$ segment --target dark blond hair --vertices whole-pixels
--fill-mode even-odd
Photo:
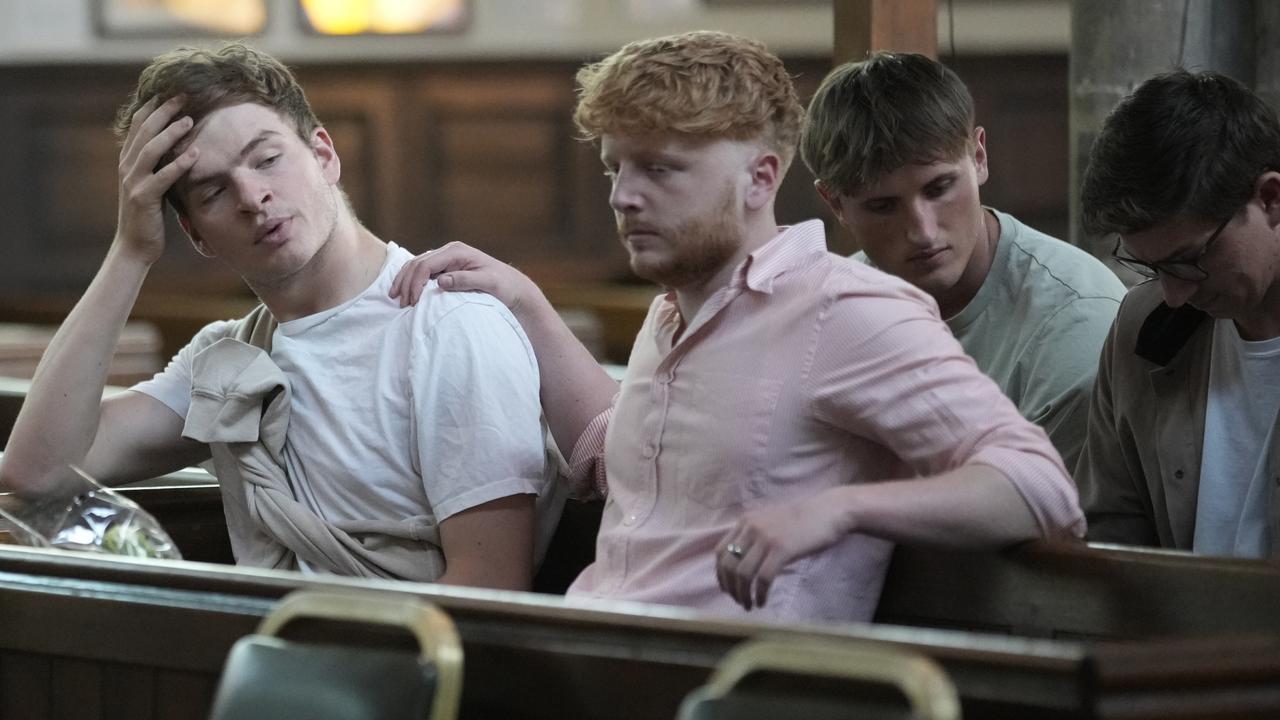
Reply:
[[[833,191],[851,193],[906,165],[953,161],[969,150],[974,126],[973,98],[960,78],[944,65],[920,54],[881,52],[864,61],[841,65],[826,76],[810,103],[800,148],[804,161],[816,178]]]
[[[582,68],[577,74],[578,104],[573,118],[586,139],[593,140],[606,133],[638,134],[673,133],[743,140],[758,139],[779,154],[786,166],[793,158],[803,119],[803,108],[782,61],[757,41],[719,32],[701,31],[630,43],[605,59]]]

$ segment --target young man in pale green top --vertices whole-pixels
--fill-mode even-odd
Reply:
[[[1069,469],[1074,467],[1086,436],[1088,404],[1100,351],[1126,288],[1106,266],[1084,251],[1032,229],[1010,215],[982,206],[978,188],[988,177],[984,128],[975,125],[972,98],[960,78],[940,63],[916,54],[879,53],[865,61],[840,66],[827,76],[811,102],[801,146],[802,157],[817,179],[816,189],[862,249],[858,256],[930,293],[962,347],[1016,404],[1022,414],[1045,429]]]

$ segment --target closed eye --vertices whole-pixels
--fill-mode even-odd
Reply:
[[[266,157],[255,166],[259,169],[264,169],[273,166],[280,157],[279,153]]]
[[[869,212],[879,214],[884,214],[892,212],[896,205],[896,201],[892,198],[873,198],[862,203],[862,208]]]
[[[220,185],[215,186],[209,186],[208,189],[201,193],[200,199],[203,204],[207,204],[211,202],[222,194],[224,187]]]

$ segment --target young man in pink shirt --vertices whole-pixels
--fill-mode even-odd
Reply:
[[[576,122],[586,137],[598,141],[621,239],[636,274],[669,288],[653,302],[620,385],[611,380],[570,332],[532,281],[512,268],[464,245],[452,244],[414,260],[398,277],[392,293],[411,303],[431,276],[446,290],[484,289],[504,301],[520,321],[539,355],[544,410],[581,491],[589,488],[607,495],[595,560],[569,589],[572,596],[664,603],[779,620],[867,620],[873,614],[894,542],[990,547],[1041,537],[1080,536],[1085,528],[1073,484],[1044,432],[1026,420],[960,349],[928,295],[901,280],[827,251],[820,221],[780,228],[774,217],[774,198],[794,155],[804,113],[784,66],[759,43],[722,33],[698,32],[631,44],[580,71]]]

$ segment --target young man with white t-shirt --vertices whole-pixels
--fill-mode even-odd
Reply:
[[[136,92],[116,123],[122,136],[119,228],[101,270],[49,347],[12,434],[0,473],[2,486],[32,497],[58,492],[61,469],[73,463],[108,483],[151,476],[212,459],[223,490],[229,533],[238,562],[257,566],[519,589],[531,584],[539,510],[556,511],[546,486],[537,365],[526,337],[508,310],[488,295],[430,293],[428,301],[408,311],[387,297],[391,281],[410,253],[376,237],[357,221],[340,187],[340,157],[290,71],[276,60],[239,43],[213,51],[182,49],[158,57],[143,72]],[[264,304],[244,319],[207,325],[154,379],[100,402],[108,359],[151,265],[165,249],[163,205],[169,202],[199,253],[220,259],[242,276]]]

